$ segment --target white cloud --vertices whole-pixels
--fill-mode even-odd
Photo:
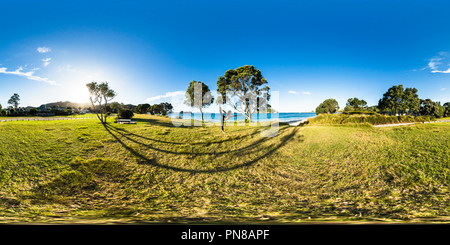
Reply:
[[[444,55],[445,56],[447,56],[447,52],[439,52],[440,57],[434,57],[430,59],[429,60],[428,66],[421,69],[422,70],[427,69],[427,68],[431,69],[431,73],[450,73],[450,68],[447,70],[440,70],[439,71],[438,66],[442,64],[442,62],[439,62],[445,59]]]
[[[54,81],[47,79],[49,78],[44,78],[38,77],[33,75],[36,69],[32,69],[31,71],[25,72],[20,72],[24,69],[21,67],[14,71],[7,71],[7,68],[3,67],[0,68],[0,73],[7,74],[16,75],[28,78],[28,79],[32,80],[45,82],[54,85],[59,85]]]
[[[37,51],[41,53],[46,53],[51,51],[51,49],[49,48],[43,47],[39,47],[38,46]]]
[[[310,92],[307,92],[303,91],[302,94],[306,95],[310,95]]]
[[[298,92],[290,90],[288,93],[297,94],[298,94]]]
[[[430,71],[433,73],[450,73],[450,67],[449,69],[444,71],[436,70]]]
[[[174,92],[168,92],[164,95],[160,95],[153,97],[147,98],[146,101],[151,101],[163,98],[172,97],[173,97],[186,93],[182,91],[176,91]]]
[[[447,88],[443,88],[440,90],[445,90]]]
[[[44,60],[44,65],[45,67],[49,64],[51,63],[49,62],[51,59],[52,58],[48,58],[46,59],[42,59],[43,62]]]

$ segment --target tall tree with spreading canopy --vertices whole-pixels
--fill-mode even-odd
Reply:
[[[361,100],[355,97],[356,98],[350,98],[347,100],[346,107],[348,106],[354,110],[358,111],[361,110],[366,110],[367,108],[367,102],[365,100]]]
[[[201,114],[202,119],[202,123],[204,120],[203,114],[202,112],[202,108],[205,108],[209,106],[214,102],[214,98],[211,94],[209,86],[200,81],[196,82],[198,81],[193,80],[189,85],[186,91],[185,95],[186,99],[184,102],[186,105],[199,109]]]
[[[252,114],[256,112],[258,109],[263,110],[268,106],[268,102],[270,98],[269,92],[270,88],[266,85],[268,82],[262,75],[260,71],[253,66],[246,65],[241,67],[240,67],[233,70],[231,69],[225,72],[224,76],[219,76],[217,83],[217,91],[221,98],[220,100],[222,104],[230,105],[233,109],[243,114],[248,121],[251,121]],[[238,98],[236,102],[231,99],[234,97]]]
[[[444,115],[445,117],[449,117],[450,115],[450,102],[447,102],[443,104],[444,110]],[[0,108],[1,110],[1,105]]]
[[[421,100],[420,114],[423,115],[428,115],[436,117],[443,117],[445,112],[445,107],[440,105],[440,102],[436,102],[431,100],[432,99],[428,99],[424,100]]]
[[[13,96],[10,96],[12,97],[8,100],[8,104],[14,107],[15,110],[19,109],[18,108],[19,103],[20,105],[19,100],[20,102],[20,96],[16,93],[15,92]]]
[[[338,109],[339,111],[339,106],[338,102],[334,99],[331,99],[331,98],[324,101],[315,109],[316,115],[318,115],[322,113],[332,114],[337,112]]]
[[[408,110],[413,113],[418,113],[420,109],[420,100],[417,94],[418,90],[415,88],[409,88],[403,89],[403,85],[394,85],[393,87],[389,88],[387,92],[383,95],[382,99],[379,100],[378,107],[381,111],[388,111],[392,114],[396,114],[401,111],[402,113],[406,113]]]
[[[106,124],[106,117],[107,107],[108,101],[110,101],[117,96],[117,94],[114,90],[110,89],[108,84],[107,82],[103,82],[99,84],[96,82],[93,82],[86,84],[90,94],[90,100],[94,110],[98,118],[101,122],[102,124]],[[98,109],[97,111],[95,103],[98,103]]]
[[[147,113],[149,108],[150,108],[150,104],[146,103],[144,104],[138,104],[138,105],[135,109],[136,112],[140,114],[145,114]]]

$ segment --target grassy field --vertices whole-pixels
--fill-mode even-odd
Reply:
[[[450,123],[438,123],[387,128],[374,128],[365,124],[360,126],[349,125],[327,126],[310,125],[299,127],[281,125],[277,137],[260,137],[261,126],[226,126],[227,134],[222,134],[220,127],[174,127],[169,119],[147,115],[137,115],[138,124],[110,124],[105,127],[98,120],[86,119],[63,121],[11,122],[0,123],[0,222],[26,221],[41,222],[105,222],[112,220],[126,222],[146,221],[161,222],[280,222],[401,220],[405,221],[428,220],[446,221],[450,211],[449,199],[450,169]]]
[[[38,116],[13,116],[15,117],[7,116],[0,116],[0,120],[19,119],[34,119],[41,118],[39,119],[52,118],[95,118],[97,117],[96,114],[90,113],[86,113],[88,114],[69,115],[62,115],[56,116],[58,115],[52,116],[48,116],[44,117]],[[114,118],[111,116],[107,118]]]

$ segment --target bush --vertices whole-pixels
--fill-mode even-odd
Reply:
[[[344,111],[343,114],[354,115],[380,115],[379,113],[371,111]]]
[[[372,115],[366,115],[356,114],[352,115],[346,114],[331,115],[321,114],[315,118],[309,119],[309,125],[341,125],[359,124],[363,124],[367,123],[373,125],[405,123],[429,121],[435,121],[435,116],[420,116],[416,117],[410,116],[386,116],[375,113]]]
[[[131,119],[134,115],[133,111],[129,109],[123,109],[125,110],[121,110],[119,113],[119,118],[122,119]]]

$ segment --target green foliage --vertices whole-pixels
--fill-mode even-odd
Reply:
[[[444,117],[450,117],[450,102],[447,102],[443,104],[444,110]]]
[[[329,114],[331,115],[322,114],[316,117],[309,120],[309,125],[330,125],[353,124],[362,124],[367,123],[372,125],[391,124],[402,123],[417,122],[432,121],[436,119],[432,116],[420,116],[416,117],[410,116],[386,116],[375,113],[361,113],[362,114],[357,113],[353,114],[346,114],[348,113],[340,114]]]
[[[428,115],[433,116],[437,118],[440,118],[444,116],[446,109],[446,108],[440,105],[440,102],[435,102],[430,99],[425,99],[427,100],[421,100],[420,114],[423,115]]]
[[[163,103],[151,105],[148,110],[148,113],[149,111],[151,115],[161,115],[165,116],[173,112],[173,108],[172,104],[167,102],[163,102]]]
[[[252,66],[246,65],[233,70],[231,69],[225,72],[224,76],[219,76],[217,83],[217,93],[221,96],[217,99],[217,103],[222,104],[227,104],[244,115],[246,119],[251,120],[251,115],[260,109],[261,110],[267,109],[270,99],[269,88],[266,84],[269,82],[262,76],[261,71]],[[232,101],[232,97],[237,97],[237,102]],[[267,96],[265,98],[263,93]]]
[[[348,105],[344,108],[344,112],[347,112],[354,111],[354,107],[350,105]]]
[[[330,114],[336,113],[339,108],[338,102],[334,99],[327,99],[318,106],[315,111],[317,116],[318,115],[324,113]]]
[[[151,106],[151,105],[146,103],[144,104],[137,104],[139,105],[135,108],[135,112],[139,114],[146,114]]]
[[[32,115],[36,115],[39,111],[35,108],[31,108],[29,111],[29,114]]]
[[[20,96],[16,93],[15,92],[13,96],[10,96],[12,97],[8,100],[8,104],[14,107],[16,111],[18,108],[19,103],[20,99]]]
[[[118,113],[119,118],[124,119],[131,119],[134,115],[133,111],[130,109],[122,109],[121,111],[120,109],[119,115]]]
[[[418,114],[420,107],[420,100],[417,94],[418,90],[415,88],[409,88],[403,89],[403,85],[395,85],[388,90],[379,101],[378,106],[379,109],[384,112],[388,112],[393,115],[397,114],[401,112],[404,113],[408,112],[408,109],[411,113]]]
[[[367,109],[367,102],[365,100],[361,100],[355,97],[356,98],[350,98],[348,99],[346,104],[346,108],[350,106],[347,110],[344,107],[344,111],[347,111],[351,109],[350,108],[352,108],[351,110],[363,110]]]
[[[347,114],[352,115],[358,114],[373,115],[380,115],[376,112],[372,111],[344,111],[343,114]]]
[[[117,94],[114,90],[110,89],[108,84],[107,82],[103,82],[99,84],[96,82],[92,82],[85,85],[88,89],[90,94],[90,101],[92,105],[94,110],[102,124],[106,124],[106,116],[102,115],[107,112],[107,108],[108,102],[117,96]],[[98,102],[98,108],[95,107]]]
[[[202,108],[205,108],[209,106],[214,102],[214,98],[211,94],[210,90],[208,86],[202,82],[193,80],[189,85],[186,91],[186,99],[184,102],[186,105],[199,109],[202,117],[202,121],[204,121],[202,110]]]

